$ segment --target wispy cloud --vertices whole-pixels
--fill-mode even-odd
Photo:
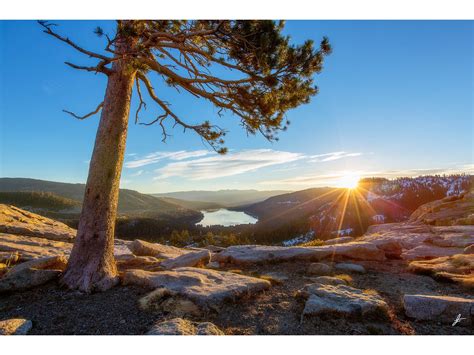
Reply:
[[[305,158],[306,156],[302,154],[283,151],[278,151],[270,149],[256,149],[252,150],[247,150],[236,152],[231,152],[225,155],[219,155],[215,154],[209,157],[191,160],[170,163],[159,169],[154,171],[159,174],[155,179],[163,179],[175,176],[182,177],[193,180],[200,180],[217,178],[241,174],[270,166],[291,162]]]
[[[349,157],[354,157],[362,155],[360,152],[350,153],[342,151],[338,152],[334,152],[316,155],[309,156],[310,159],[309,162],[327,162],[341,159]]]
[[[315,174],[299,176],[283,179],[261,181],[257,183],[260,185],[283,186],[292,187],[290,186],[296,187],[309,186],[314,187],[329,186],[334,185],[334,182],[337,181],[347,174],[346,172],[336,172],[329,174]],[[355,174],[352,171],[351,174]]]
[[[137,172],[130,175],[132,177],[137,177],[143,174],[144,172],[144,170],[141,170],[137,171]]]
[[[207,150],[203,150],[189,151],[181,150],[183,151],[167,152],[159,152],[151,153],[140,159],[131,160],[124,163],[125,168],[135,168],[142,167],[148,165],[157,163],[165,159],[176,160],[182,160],[186,159],[199,157],[214,153]]]

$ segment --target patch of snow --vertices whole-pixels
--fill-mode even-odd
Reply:
[[[309,231],[309,232],[288,240],[282,242],[282,245],[285,246],[293,246],[304,243],[309,242],[309,241],[314,239],[315,235],[315,232],[313,231]]]

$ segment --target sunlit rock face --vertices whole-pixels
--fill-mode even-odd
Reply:
[[[0,232],[3,233],[27,236],[46,238],[52,240],[71,242],[75,237],[77,231],[60,222],[24,210],[11,205],[0,204]]]

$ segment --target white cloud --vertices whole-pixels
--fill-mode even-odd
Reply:
[[[159,152],[151,153],[140,159],[131,160],[124,163],[125,168],[135,168],[142,167],[148,165],[157,163],[165,159],[176,160],[181,160],[198,157],[204,156],[212,153],[211,151],[205,150],[188,151],[182,150],[183,151],[165,152]]]
[[[137,171],[137,172],[130,175],[132,177],[137,177],[143,174],[144,172],[144,170],[141,170]]]
[[[349,153],[343,151],[339,152],[334,152],[323,154],[309,156],[310,159],[309,162],[327,162],[349,157],[354,157],[362,155],[363,154],[358,152],[354,153]]]
[[[231,152],[225,155],[219,155],[215,154],[209,157],[191,160],[170,163],[159,169],[154,171],[159,174],[155,179],[163,179],[175,176],[182,177],[192,180],[200,180],[211,179],[235,175],[259,169],[266,167],[290,162],[305,158],[304,154],[281,151],[277,151],[270,149],[256,149],[252,150],[245,150],[237,152]]]

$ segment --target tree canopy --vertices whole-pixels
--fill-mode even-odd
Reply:
[[[300,45],[290,44],[290,37],[283,34],[284,22],[267,20],[128,20],[118,20],[116,33],[111,37],[98,26],[94,32],[105,39],[104,53],[96,53],[83,48],[68,38],[56,33],[54,24],[44,21],[39,21],[46,33],[66,43],[82,53],[97,60],[96,66],[83,66],[69,62],[65,63],[73,68],[113,76],[112,63],[126,58],[130,70],[136,72],[136,92],[140,101],[135,114],[135,122],[147,125],[157,124],[161,126],[164,142],[169,135],[164,123],[168,119],[185,130],[193,130],[214,149],[220,153],[226,153],[224,138],[226,131],[206,118],[197,124],[191,124],[196,120],[178,116],[171,104],[162,98],[152,84],[152,74],[159,76],[163,83],[179,91],[183,90],[199,98],[204,98],[218,108],[219,117],[226,110],[239,118],[241,126],[250,134],[260,133],[269,140],[278,140],[277,133],[288,128],[289,122],[285,115],[287,111],[309,101],[319,91],[312,77],[322,70],[324,57],[332,51],[329,42],[325,36],[317,48],[310,39]],[[162,113],[147,121],[141,121],[140,116],[146,106],[143,91],[158,105]],[[87,118],[100,111],[104,103],[100,103],[95,110],[84,116],[65,111],[80,119]]]

